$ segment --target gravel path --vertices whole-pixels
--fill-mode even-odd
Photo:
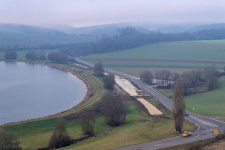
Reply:
[[[137,100],[141,102],[146,108],[151,115],[162,115],[163,113],[150,103],[144,99],[142,98],[138,98]]]

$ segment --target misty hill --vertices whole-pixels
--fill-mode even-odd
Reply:
[[[76,28],[72,26],[63,24],[59,24],[51,26],[53,28],[66,33],[68,34],[72,34],[81,35],[83,34],[95,36],[112,36],[118,34],[118,30],[125,27],[130,26],[132,26],[132,24],[128,23],[117,23],[115,24],[107,24],[99,25],[84,27],[78,27]],[[142,27],[136,26],[135,26],[137,31],[145,33],[149,33],[150,32],[149,30]]]
[[[12,48],[17,47],[21,48],[22,47],[39,47],[40,45],[53,44],[61,44],[76,43],[96,40],[92,37],[88,36],[82,36],[70,35],[61,31],[54,29],[45,28],[32,26],[22,25],[10,24],[6,24],[0,23],[0,46],[3,47],[8,47]]]
[[[195,32],[203,30],[211,30],[215,29],[213,30],[217,29],[215,30],[220,29],[225,29],[225,23],[222,23],[218,24],[212,24],[202,25],[192,28],[187,31],[191,32]]]
[[[172,24],[160,25],[162,24],[156,25],[146,24],[140,25],[142,24],[136,25],[145,28],[151,31],[159,32],[164,33],[174,33],[191,32],[196,32],[204,30],[208,30],[221,29],[225,29],[225,24],[223,23],[219,23],[221,24],[206,24],[202,25],[196,24]]]
[[[23,33],[32,34],[40,34],[55,33],[60,33],[60,31],[53,29],[44,28],[32,26],[24,25],[8,24],[0,24],[0,31],[4,32],[8,32],[6,31],[11,32]],[[61,34],[63,34],[62,31]]]

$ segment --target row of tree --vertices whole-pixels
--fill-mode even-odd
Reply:
[[[183,82],[184,90],[184,94],[187,95],[194,94],[200,91],[200,87],[206,87],[206,90],[209,91],[214,90],[216,89],[217,81],[221,74],[216,70],[215,66],[209,66],[202,69],[194,70],[185,72],[181,74],[175,73],[171,73],[170,71],[166,70],[162,70],[155,73],[155,75],[154,75],[149,71],[143,71],[140,75],[141,80],[148,84],[152,84],[152,81],[153,79],[164,80],[166,84],[164,84],[168,87],[172,88],[172,85],[168,82],[171,81],[175,82],[179,79]]]
[[[159,42],[174,41],[189,40],[193,39],[193,37],[186,33],[167,34],[157,33],[142,33],[138,32],[135,28],[131,27],[126,27],[121,29],[120,29],[118,34],[114,36],[110,37],[104,37],[99,40],[100,41],[94,42],[90,42],[82,43],[78,45],[74,46],[71,46],[61,49],[61,52],[71,56],[79,56],[92,54],[97,53],[103,53],[117,51],[123,50],[127,49],[141,46],[147,44],[155,43]]]

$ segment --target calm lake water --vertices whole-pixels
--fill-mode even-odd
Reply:
[[[0,61],[0,124],[19,121],[29,119],[47,116],[48,115],[57,113],[67,109],[71,108],[83,100],[87,91],[86,85],[80,80],[75,76],[70,73],[42,65],[24,63],[22,62],[4,62]]]

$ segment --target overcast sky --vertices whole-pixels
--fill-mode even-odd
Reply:
[[[154,24],[163,23],[169,24],[172,23],[225,23],[225,0],[0,0],[0,22],[11,23],[35,25],[39,25],[60,23],[72,25],[76,27],[83,26],[89,26],[99,24],[104,24],[122,22],[138,22]]]

